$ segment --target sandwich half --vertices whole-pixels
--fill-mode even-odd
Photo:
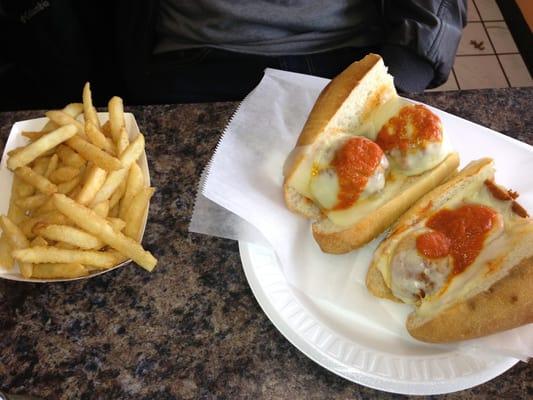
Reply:
[[[389,74],[380,56],[370,53],[361,60],[352,64],[326,86],[319,96],[285,165],[283,186],[285,202],[289,209],[311,220],[313,236],[323,251],[330,253],[345,253],[366,244],[385,230],[420,197],[444,181],[455,172],[459,164],[459,157],[452,149],[440,119],[425,106],[413,104],[399,97],[393,85],[393,77]]]
[[[397,221],[388,237],[377,248],[367,275],[366,283],[370,292],[379,297],[414,305],[415,309],[406,320],[406,328],[412,336],[425,342],[449,342],[480,337],[533,322],[533,220],[529,218],[527,211],[516,202],[517,194],[495,183],[493,161],[487,158],[472,162],[455,176],[423,197]]]

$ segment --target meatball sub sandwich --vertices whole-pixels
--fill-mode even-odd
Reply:
[[[313,236],[323,251],[330,253],[344,253],[366,244],[386,229],[420,197],[448,178],[458,168],[459,158],[452,150],[439,118],[423,105],[414,105],[400,98],[394,88],[392,76],[388,74],[382,59],[377,55],[371,54],[354,63],[329,83],[319,96],[285,165],[284,178],[284,199],[289,209],[312,220]]]
[[[377,248],[367,275],[367,288],[376,296],[415,305],[415,311],[407,318],[406,327],[411,335],[420,340],[430,342],[447,342],[483,336],[533,322],[533,221],[516,201],[517,193],[505,189],[494,182],[493,160],[485,158],[471,163],[455,176],[420,199],[393,227],[390,234]]]

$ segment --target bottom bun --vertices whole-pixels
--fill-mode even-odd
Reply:
[[[336,225],[328,219],[324,218],[312,224],[313,235],[322,250],[327,253],[340,254],[345,253],[360,247],[373,240],[390,226],[408,209],[420,198],[440,184],[452,175],[459,165],[459,157],[457,153],[452,153],[437,166],[431,170],[419,175],[408,178],[396,197],[382,205],[353,225],[346,228]]]
[[[427,342],[440,343],[477,338],[533,322],[533,260],[533,256],[524,260],[514,267],[505,278],[495,283],[488,289],[465,301],[459,302],[439,313],[432,319],[425,321],[418,318],[415,311],[409,316],[406,325],[408,331],[416,339]]]

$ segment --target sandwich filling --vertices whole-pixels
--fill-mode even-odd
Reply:
[[[475,181],[464,187],[460,194],[449,199],[436,211],[419,220],[415,220],[414,224],[397,227],[388,248],[384,248],[385,252],[376,254],[379,261],[377,265],[387,286],[391,289],[393,295],[404,302],[419,305],[417,313],[421,315],[459,300],[468,293],[477,292],[489,283],[506,274],[515,262],[511,263],[507,258],[509,251],[524,234],[531,234],[532,227],[524,210],[514,201],[518,194],[502,189],[492,181],[494,170],[490,167],[480,172]]]
[[[337,226],[351,226],[366,215],[399,195],[405,188],[404,184],[410,176],[422,174],[432,169],[442,162],[452,151],[443,129],[440,119],[426,107],[422,105],[414,105],[396,96],[374,109],[356,129],[333,128],[313,147],[304,150],[313,152],[290,178],[289,184],[302,195],[312,200],[329,219]]]

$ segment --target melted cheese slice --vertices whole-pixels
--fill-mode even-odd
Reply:
[[[533,225],[530,220],[519,217],[512,210],[512,202],[499,200],[494,197],[484,184],[485,179],[490,179],[495,171],[491,168],[487,168],[479,177],[479,182],[458,195],[448,200],[441,208],[454,209],[466,203],[481,204],[492,208],[499,213],[499,217],[503,219],[503,232],[500,230],[490,233],[485,240],[485,246],[472,264],[461,273],[453,276],[446,282],[441,282],[442,287],[434,294],[425,298],[421,301],[417,310],[417,315],[421,317],[431,316],[454,303],[466,299],[474,293],[478,293],[488,288],[496,281],[505,276],[517,261],[511,262],[506,257],[523,235],[533,235]],[[378,262],[377,266],[389,288],[394,288],[395,283],[392,278],[391,264],[398,245],[406,236],[415,234],[419,229],[424,229],[427,217],[394,236],[394,244],[382,255],[383,259]]]
[[[303,157],[303,161],[292,175],[288,183],[300,194],[312,200],[321,207],[328,218],[335,224],[342,227],[347,227],[354,224],[364,216],[391,200],[401,192],[401,188],[408,176],[420,174],[433,168],[441,162],[451,153],[452,149],[447,137],[443,133],[443,142],[428,146],[423,152],[408,154],[405,162],[402,167],[388,157],[388,161],[392,167],[385,179],[385,187],[380,191],[369,196],[364,193],[356,203],[350,207],[342,210],[326,211],[336,203],[339,187],[337,179],[330,175],[324,174],[318,179],[312,179],[315,170],[325,168],[332,159],[340,143],[344,142],[347,137],[358,136],[364,136],[374,141],[383,125],[399,112],[402,107],[413,104],[397,96],[377,108],[371,113],[363,124],[350,132],[337,132],[325,133],[314,146],[302,146],[295,148],[287,160]]]

